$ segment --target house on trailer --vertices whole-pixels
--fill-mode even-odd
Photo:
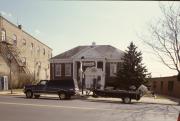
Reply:
[[[50,77],[52,80],[73,79],[76,87],[77,87],[81,88],[82,84],[83,84],[85,88],[92,88],[95,86],[102,89],[107,86],[113,86],[114,82],[117,78],[116,77],[117,70],[121,67],[122,59],[124,52],[112,46],[108,45],[95,45],[95,43],[91,44],[93,45],[87,46],[78,46],[65,52],[58,55],[50,59]]]

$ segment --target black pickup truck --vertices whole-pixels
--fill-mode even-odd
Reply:
[[[71,96],[75,95],[76,91],[75,89],[74,82],[73,80],[42,80],[36,85],[26,85],[24,88],[24,93],[26,94],[26,98],[39,98],[41,94],[56,94],[58,95],[60,99],[70,99],[71,97]]]

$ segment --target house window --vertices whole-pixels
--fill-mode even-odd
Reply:
[[[115,63],[110,63],[110,75],[111,77],[115,77],[117,72],[117,64]]]
[[[6,39],[6,32],[7,31],[3,30],[1,32],[1,37],[2,41],[5,41]]]
[[[13,38],[13,42],[14,46],[17,46],[17,37],[14,33]]]
[[[99,68],[103,70],[103,62],[99,61],[101,62],[97,62],[97,68]]]
[[[65,76],[71,76],[71,64],[65,64]]]
[[[117,68],[122,69],[123,69],[123,63],[121,62],[120,61],[118,65],[120,66]]]
[[[23,43],[21,44],[26,45],[26,41],[27,40],[23,39]]]
[[[61,76],[61,64],[55,64],[55,76]]]
[[[172,81],[168,81],[168,91],[171,92],[173,91],[174,86],[174,82]]]

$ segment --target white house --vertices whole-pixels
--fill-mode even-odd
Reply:
[[[91,88],[94,86],[98,87],[102,89],[106,86],[112,86],[114,81],[116,80],[116,74],[119,67],[120,69],[122,60],[121,59],[123,56],[124,52],[116,48],[109,45],[97,45],[93,44],[89,46],[79,46],[69,50],[54,57],[50,59],[50,78],[54,80],[70,79],[74,79],[75,85],[81,87],[83,78],[84,80],[84,84],[86,88]]]

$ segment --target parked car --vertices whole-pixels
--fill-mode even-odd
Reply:
[[[71,96],[75,95],[76,89],[75,91],[74,81],[72,80],[42,80],[36,85],[26,85],[24,88],[24,93],[26,94],[26,98],[39,98],[41,94],[56,94],[58,95],[60,99],[70,99],[71,97]]]

